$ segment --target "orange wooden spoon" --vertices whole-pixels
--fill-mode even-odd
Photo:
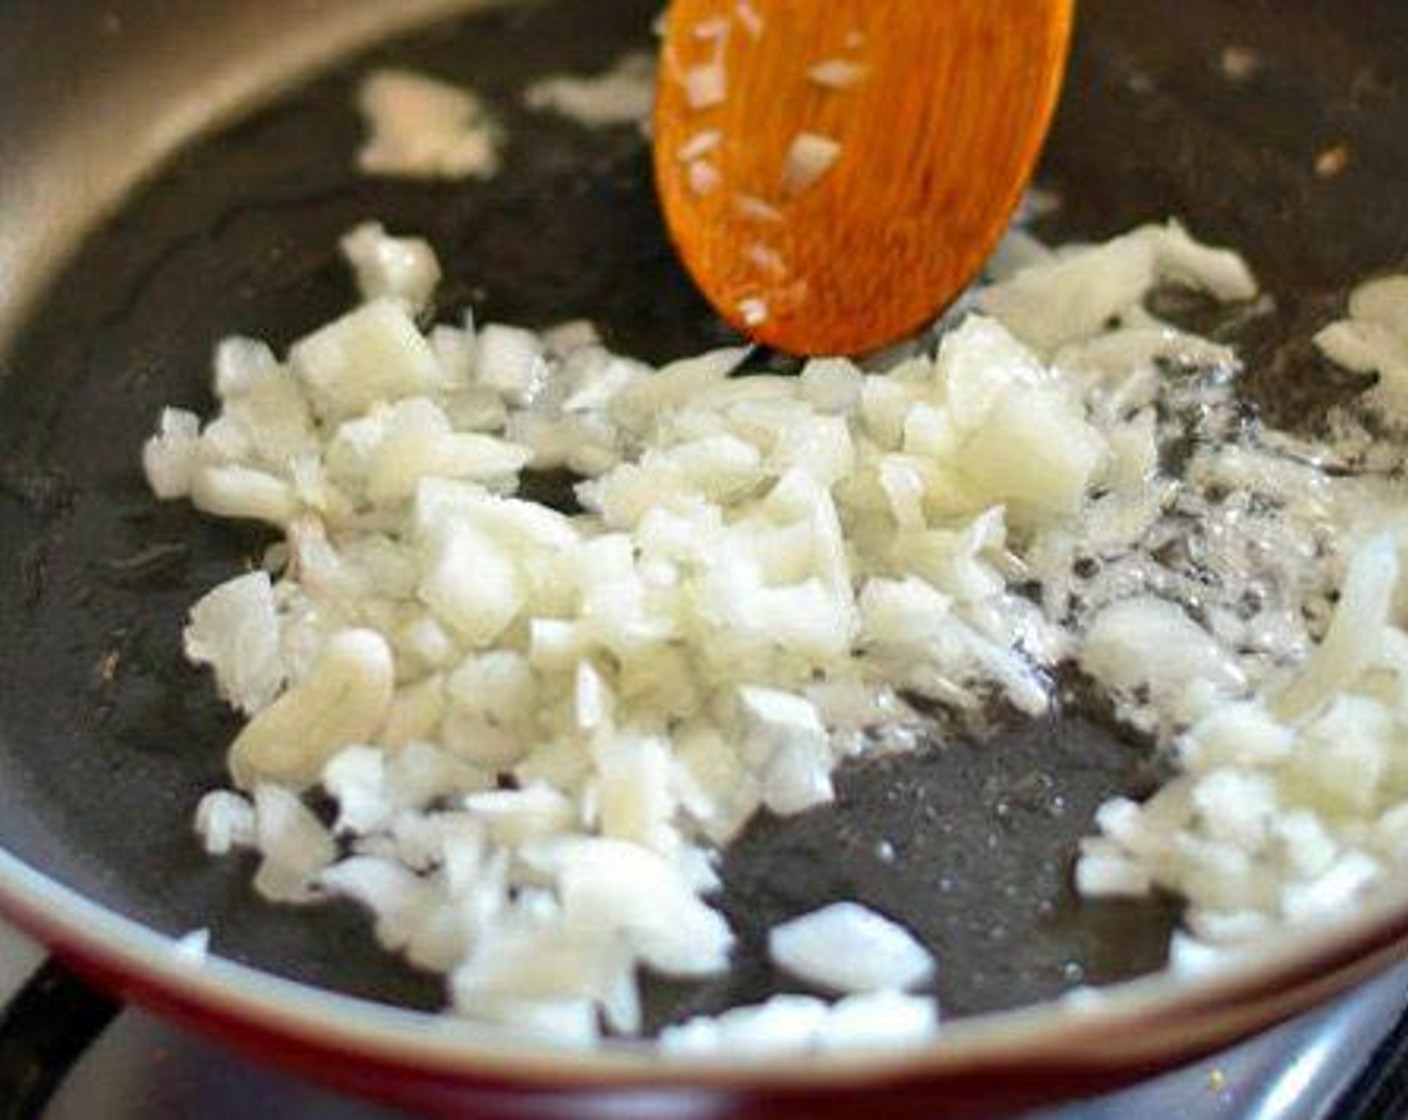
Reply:
[[[721,315],[760,342],[802,354],[854,354],[888,344],[926,325],[968,283],[999,240],[1035,166],[1058,98],[1071,34],[1074,0],[673,0],[668,10],[655,119],[655,174],[667,224],[686,267]]]

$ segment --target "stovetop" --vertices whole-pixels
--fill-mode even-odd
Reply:
[[[0,1117],[35,1117],[44,1120],[159,1120],[200,1116],[205,1120],[248,1120],[279,1116],[336,1120],[391,1120],[404,1114],[341,1096],[280,1072],[261,1067],[136,1009],[116,1009],[53,965],[45,965],[43,951],[0,924],[0,995],[8,1004],[0,1023]],[[1329,1007],[1301,1017],[1229,1052],[1127,1091],[1031,1116],[1025,1120],[1124,1120],[1129,1117],[1175,1117],[1202,1120],[1372,1120],[1408,1114],[1408,970],[1406,962]]]

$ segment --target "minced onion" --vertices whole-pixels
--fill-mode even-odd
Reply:
[[[781,182],[783,192],[790,197],[795,197],[807,191],[829,172],[841,153],[841,144],[833,138],[810,132],[802,132],[795,136],[785,156]]]
[[[358,105],[371,133],[357,155],[358,168],[368,175],[428,179],[492,178],[499,169],[502,131],[481,100],[472,92],[417,72],[395,69],[380,69],[366,76],[358,90]]]
[[[603,73],[589,76],[562,74],[539,79],[527,87],[523,97],[524,103],[533,110],[554,113],[591,128],[627,124],[644,125],[650,117],[655,95],[656,59],[646,52],[632,52],[624,55]]]
[[[832,58],[815,63],[807,69],[808,79],[815,84],[831,90],[842,91],[852,88],[864,80],[866,73],[864,65],[845,58]]]
[[[303,903],[341,894],[364,903],[386,948],[447,976],[457,1012],[567,1046],[640,1029],[638,969],[689,979],[725,969],[733,934],[713,906],[717,853],[763,806],[785,815],[828,803],[837,764],[863,750],[909,748],[920,723],[900,697],[910,693],[975,715],[997,697],[1033,714],[1049,706],[1050,669],[1073,661],[1107,689],[1121,716],[1168,747],[1180,773],[1148,802],[1106,804],[1077,867],[1077,886],[1096,895],[1176,890],[1191,904],[1173,963],[1207,968],[1227,946],[1336,911],[1408,860],[1408,747],[1397,730],[1408,695],[1408,639],[1397,625],[1401,499],[1391,478],[1354,467],[1388,453],[1344,416],[1342,442],[1322,447],[1240,422],[1232,351],[1159,322],[1143,303],[1156,284],[1188,284],[1224,300],[1252,299],[1257,285],[1241,261],[1170,226],[1147,227],[1102,246],[1018,254],[932,354],[913,348],[880,373],[839,358],[810,361],[799,377],[733,376],[748,351],[734,348],[653,368],[610,352],[577,323],[543,336],[502,324],[417,326],[430,270],[418,246],[368,225],[346,243],[369,301],[277,355],[251,339],[217,348],[215,420],[167,409],[143,457],[154,491],[218,515],[263,519],[286,535],[265,566],[215,589],[193,608],[186,652],[212,668],[223,696],[251,717],[230,751],[237,791],[211,791],[196,824],[213,854],[250,846],[262,856],[255,885],[271,899]],[[932,997],[886,991],[928,982],[928,954],[879,916],[844,908],[774,932],[780,963],[828,987],[871,992],[835,1002],[790,996],[666,1030],[669,1052],[907,1044],[931,1038],[939,1020]],[[514,496],[528,466],[576,470],[583,513],[567,515]],[[1395,281],[1354,300],[1350,315],[1378,341],[1405,328]],[[884,944],[887,967],[835,975],[826,958]],[[305,806],[302,793],[325,792],[339,810],[331,829]],[[1193,452],[1177,476],[1165,472],[1161,448],[1191,441]],[[1395,350],[1372,359],[1390,379]]]

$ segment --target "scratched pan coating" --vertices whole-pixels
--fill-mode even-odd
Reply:
[[[429,237],[447,268],[439,308],[537,326],[585,315],[620,349],[659,360],[730,339],[686,280],[667,245],[652,196],[646,144],[632,128],[592,131],[521,108],[522,87],[548,72],[600,70],[627,48],[646,48],[657,0],[616,0],[483,14],[385,46],[188,149],[82,246],[12,350],[0,389],[0,845],[108,906],[173,934],[210,926],[218,953],[327,988],[415,1007],[440,1006],[441,982],[392,961],[375,946],[363,914],[348,903],[305,909],[269,906],[252,894],[249,858],[208,859],[190,832],[195,801],[224,778],[224,749],[237,725],[179,653],[180,628],[189,603],[258,553],[263,536],[151,500],[138,472],[138,449],[163,403],[209,410],[208,355],[216,338],[238,331],[282,345],[345,309],[354,295],[334,249],[339,233],[367,217]],[[1256,361],[1251,393],[1281,421],[1310,424],[1345,383],[1316,361],[1303,340],[1358,277],[1408,260],[1408,144],[1408,5],[1385,2],[1123,0],[1084,5],[1069,88],[1040,180],[1064,201],[1040,231],[1051,238],[1107,236],[1140,221],[1178,214],[1201,236],[1242,247],[1279,301],[1274,312],[1236,330]],[[658,985],[651,998],[656,1021],[785,989],[758,951],[769,924],[834,899],[859,898],[910,924],[939,954],[937,993],[950,1013],[975,1013],[1049,997],[1078,982],[1106,982],[1157,968],[1178,909],[1171,901],[1083,904],[1070,891],[1070,858],[1098,803],[1115,793],[1147,794],[1159,773],[1146,747],[1113,729],[1095,706],[1074,700],[1049,721],[1011,722],[985,743],[947,732],[913,755],[850,765],[840,778],[837,805],[786,821],[760,819],[726,857],[724,904],[742,938],[733,972],[705,987]],[[360,136],[351,94],[368,61],[406,63],[474,85],[508,125],[505,172],[490,184],[419,185],[358,179],[349,160]],[[1223,73],[1223,51],[1254,46],[1260,65],[1240,83]],[[1317,155],[1338,147],[1348,155],[1338,175],[1317,174]]]

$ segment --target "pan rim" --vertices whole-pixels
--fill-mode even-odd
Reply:
[[[544,1090],[677,1088],[819,1090],[1014,1072],[1104,1080],[1158,1068],[1198,1055],[1313,1006],[1408,954],[1408,877],[1354,914],[1295,931],[1243,962],[1191,979],[1157,973],[1106,988],[1088,999],[1068,998],[956,1020],[931,1045],[828,1056],[824,1064],[804,1055],[739,1058],[664,1055],[642,1043],[610,1040],[596,1049],[569,1049],[515,1038],[498,1028],[340,994],[214,955],[196,960],[174,939],[94,901],[9,853],[0,849],[0,912],[54,951],[146,1004],[172,1004],[309,1048],[383,1061],[398,1069],[468,1084],[487,1077]]]

